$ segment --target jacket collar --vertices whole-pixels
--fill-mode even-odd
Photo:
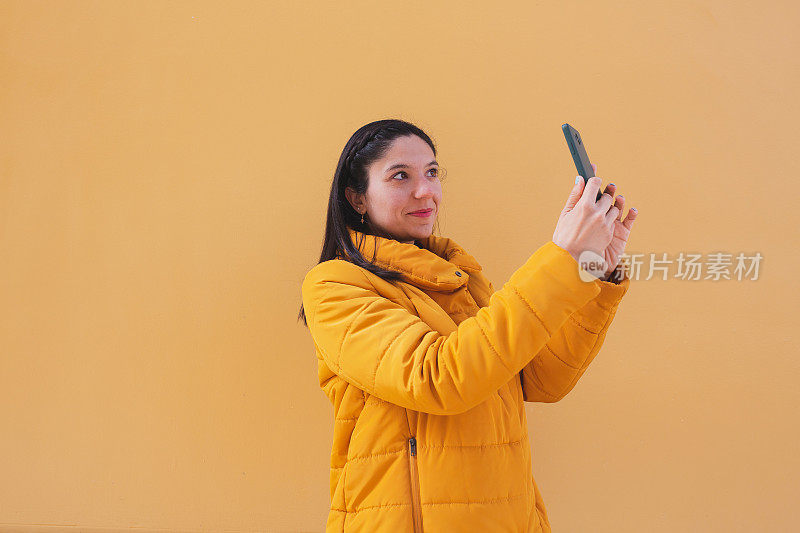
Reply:
[[[381,267],[403,273],[412,284],[421,288],[446,292],[453,291],[467,284],[469,273],[483,270],[480,264],[458,244],[449,238],[432,235],[426,238],[416,240],[414,245],[392,239],[366,234],[352,228],[347,228],[353,243],[367,261],[372,261]],[[376,259],[373,261],[373,251]]]

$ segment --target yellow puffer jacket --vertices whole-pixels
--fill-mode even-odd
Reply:
[[[325,532],[383,532],[398,533],[551,532],[548,516],[533,476],[524,402],[557,402],[571,390],[599,350],[621,299],[631,282],[628,276],[619,283],[580,280],[578,263],[568,252],[551,241],[538,248],[496,293],[476,260],[453,240],[433,235],[414,245],[348,230],[365,258],[385,268],[405,273],[406,282],[388,282],[344,259],[327,260],[310,269],[302,283],[302,301],[318,358],[319,384],[333,404],[335,421],[330,474],[331,505]]]

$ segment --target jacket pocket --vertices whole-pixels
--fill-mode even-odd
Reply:
[[[408,442],[410,475],[412,495],[412,511],[414,523],[414,533],[423,533],[421,507],[417,462],[416,441],[416,437],[411,437]]]

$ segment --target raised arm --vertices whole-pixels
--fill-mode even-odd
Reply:
[[[587,282],[580,279],[578,262],[564,249],[550,241],[534,252],[500,289],[490,296],[489,305],[480,309],[476,315],[462,321],[451,334],[441,335],[403,306],[377,293],[362,268],[346,261],[334,260],[321,263],[309,271],[302,284],[302,298],[310,330],[315,344],[330,369],[355,386],[386,401],[414,410],[441,415],[458,414],[478,405],[522,370],[535,354],[539,353],[554,333],[558,332],[569,316],[595,298],[601,290],[597,281]]]
[[[550,403],[559,401],[572,390],[601,348],[621,300],[630,285],[630,278],[626,277],[618,284],[606,281],[597,281],[600,291],[596,297],[574,312],[530,362],[520,372],[524,401]]]

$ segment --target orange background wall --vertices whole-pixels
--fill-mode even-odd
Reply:
[[[332,407],[318,386],[312,338],[297,320],[302,278],[319,256],[328,191],[339,154],[351,133],[369,121],[396,116],[417,123],[438,142],[440,163],[448,169],[440,231],[474,254],[497,287],[551,235],[576,173],[559,126],[567,121],[579,129],[604,182],[612,181],[639,212],[628,253],[763,254],[758,280],[634,280],[600,354],[569,396],[557,404],[527,404],[536,476],[556,532],[787,531],[797,527],[800,352],[796,332],[799,305],[797,145],[800,13],[797,2],[474,2],[7,2],[0,3],[0,352],[0,530],[121,530],[322,532],[327,514]]]

